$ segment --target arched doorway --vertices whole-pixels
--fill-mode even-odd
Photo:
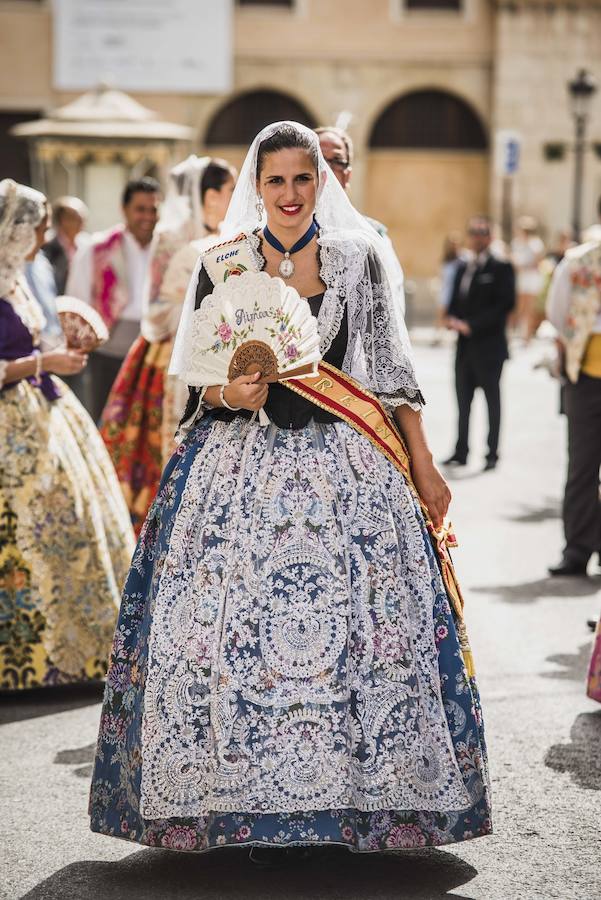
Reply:
[[[390,103],[374,122],[369,139],[370,152],[366,184],[366,211],[383,221],[388,227],[407,276],[423,285],[438,272],[444,236],[452,231],[463,231],[467,217],[478,212],[486,212],[488,205],[488,137],[482,122],[476,112],[461,98],[442,90],[426,89],[408,93]]]
[[[282,120],[294,120],[313,128],[317,124],[310,112],[296,99],[279,91],[267,90],[256,90],[241,94],[230,100],[215,113],[208,126],[204,141],[207,151],[212,155],[223,156],[239,168],[243,160],[249,145],[259,131],[269,123]]]

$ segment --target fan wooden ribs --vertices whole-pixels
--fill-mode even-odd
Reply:
[[[274,352],[264,341],[252,340],[243,343],[235,352],[230,362],[228,377],[230,382],[242,375],[251,375],[261,372],[260,383],[272,383],[280,380],[309,374],[313,372],[314,366],[310,364],[291,369],[278,373],[278,362]]]

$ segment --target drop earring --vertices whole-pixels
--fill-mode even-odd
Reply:
[[[256,205],[256,210],[259,221],[261,221],[263,217],[264,211],[264,205],[261,196],[259,196]]]

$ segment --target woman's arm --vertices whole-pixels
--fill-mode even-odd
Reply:
[[[434,463],[432,454],[429,448],[423,424],[421,412],[416,411],[404,403],[395,409],[394,416],[408,449],[411,459],[411,470],[414,483],[423,502],[428,509],[435,529],[441,528],[451,500],[451,493],[447,484]]]
[[[77,351],[64,349],[38,354],[33,354],[5,363],[2,384],[11,384],[30,377],[42,372],[50,372],[60,375],[76,374],[84,368],[87,362],[87,355]]]
[[[8,362],[4,361],[2,385],[6,384],[10,384],[35,375],[38,363],[36,355],[32,355]]]

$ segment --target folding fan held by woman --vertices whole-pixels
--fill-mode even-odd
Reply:
[[[102,417],[101,432],[113,460],[137,534],[156,494],[163,468],[174,450],[174,436],[187,399],[187,387],[178,379],[166,375],[187,287],[201,250],[215,241],[235,184],[236,171],[224,160],[192,155],[170,171],[170,186],[157,230],[157,237],[151,264],[147,306],[141,322],[141,335],[133,344],[114,383]]]
[[[0,181],[0,597],[3,624],[0,634],[0,690],[15,690],[99,679],[104,677],[122,589],[135,543],[129,517],[108,453],[92,421],[74,395],[57,376],[81,372],[87,360],[84,351],[58,346],[47,352],[39,339],[45,323],[42,309],[29,290],[21,269],[47,211],[44,195],[9,180]],[[94,349],[94,312],[85,321],[77,312],[84,304],[66,298],[59,312],[70,343]]]
[[[296,123],[277,123],[261,131],[250,148],[225,221],[232,241],[203,255],[190,285],[175,345],[171,370],[193,385],[183,426],[184,439],[166,469],[156,501],[148,514],[125,590],[108,679],[90,800],[92,830],[154,846],[196,851],[222,845],[267,845],[271,854],[284,845],[336,843],[357,851],[440,845],[487,834],[492,828],[482,720],[456,585],[440,527],[451,495],[433,464],[419,416],[423,400],[415,378],[406,331],[396,317],[379,237],[353,208],[326,166],[314,133]],[[292,317],[295,289],[316,317],[321,361],[316,375],[264,384],[262,371],[207,385],[203,359],[215,297],[222,297],[227,328],[230,302],[246,283],[254,291],[257,271],[272,277]],[[231,336],[225,327],[214,350],[218,357]],[[269,418],[268,426],[257,421],[261,407]],[[411,471],[400,433],[412,454]],[[312,330],[304,317],[301,332]]]

